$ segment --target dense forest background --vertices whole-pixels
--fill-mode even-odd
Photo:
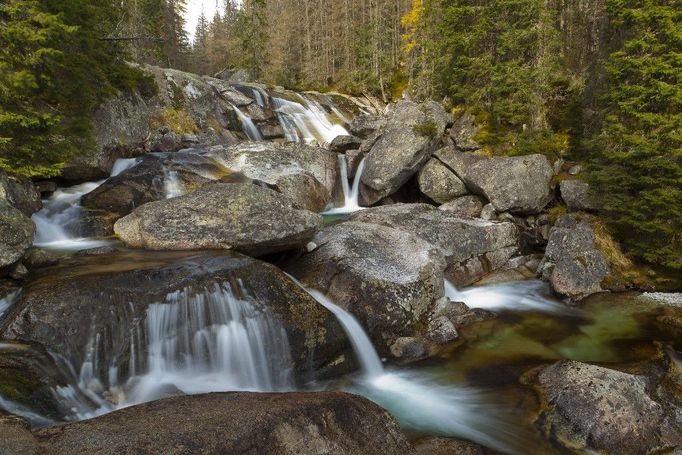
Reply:
[[[534,153],[585,163],[594,192],[601,197],[608,225],[635,258],[673,269],[682,269],[682,0],[243,0],[222,0],[221,14],[201,16],[192,43],[184,27],[185,0],[1,0],[0,9],[0,167],[33,177],[56,176],[62,163],[89,147],[88,113],[105,98],[124,89],[154,90],[141,72],[124,62],[149,63],[211,75],[227,68],[246,68],[254,80],[294,88],[369,93],[388,101],[404,96],[442,100],[456,113],[471,111],[482,126],[477,138],[490,155],[520,155]]]

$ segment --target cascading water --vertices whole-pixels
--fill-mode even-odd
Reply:
[[[345,155],[339,155],[340,171],[340,176],[344,197],[344,205],[341,207],[331,209],[323,213],[323,215],[331,215],[350,214],[363,209],[359,204],[359,188],[363,171],[364,170],[365,158],[363,158],[359,164],[351,186],[348,177],[348,168]]]
[[[229,285],[215,285],[198,293],[188,289],[169,294],[163,302],[148,306],[144,323],[129,328],[127,379],[118,380],[120,366],[115,356],[108,358],[103,354],[105,342],[99,335],[94,336],[78,374],[77,386],[61,387],[55,391],[66,409],[73,409],[73,419],[90,418],[122,407],[178,394],[193,394],[226,391],[284,391],[293,389],[292,361],[286,332],[280,322],[266,309],[244,298],[237,297]],[[120,346],[111,350],[121,352]],[[240,294],[247,295],[242,288]]]
[[[271,100],[281,124],[284,129],[287,140],[312,144],[320,144],[331,143],[337,136],[350,134],[341,124],[333,124],[328,118],[326,113],[323,108],[316,106],[301,95],[299,95],[303,104],[296,102],[273,96]]]
[[[447,296],[453,301],[465,302],[471,308],[479,308],[494,311],[510,310],[519,311],[568,312],[578,311],[561,303],[551,296],[551,292],[547,283],[539,280],[528,280],[526,281],[516,281],[508,283],[474,287],[459,291],[450,283],[446,281],[445,287]]]
[[[0,319],[2,319],[2,317],[5,313],[11,306],[14,302],[20,291],[16,291],[8,295],[4,298],[0,300]]]
[[[303,288],[323,306],[335,314],[350,340],[356,355],[362,367],[363,378],[351,386],[349,391],[359,393],[380,405],[393,414],[403,426],[412,430],[454,437],[463,437],[507,453],[515,453],[505,441],[513,440],[516,436],[512,428],[507,428],[505,421],[492,417],[503,413],[494,403],[488,403],[479,390],[463,387],[444,386],[416,371],[385,371],[380,359],[369,338],[357,320],[349,313],[335,304],[323,294],[316,290]]]
[[[234,109],[237,115],[242,126],[244,132],[250,140],[257,141],[262,141],[263,137],[259,130],[255,124],[252,119],[242,112],[239,108],[235,106]]]
[[[21,404],[5,398],[0,394],[0,410],[22,417],[28,421],[34,426],[39,427],[46,426],[54,423],[53,421],[34,412]]]
[[[129,159],[119,159],[115,162],[110,175],[112,177],[116,176],[138,164],[142,160],[139,158],[131,158]]]
[[[182,196],[185,192],[182,182],[177,171],[171,170],[166,169],[164,177],[164,190],[166,199]]]

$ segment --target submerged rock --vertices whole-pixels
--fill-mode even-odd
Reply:
[[[594,230],[589,220],[577,214],[569,214],[561,217],[550,231],[549,241],[541,264],[539,269],[543,277],[549,281],[555,291],[560,295],[575,300],[580,300],[594,293],[603,291],[602,282],[610,273],[610,268],[602,252],[597,248]]]
[[[385,411],[368,400],[354,395],[337,392],[260,394],[248,393],[227,393],[178,397],[128,408],[94,419],[35,432],[44,454],[88,453],[93,454],[128,453],[145,454],[171,453],[176,454],[218,453],[233,454],[252,453],[286,455],[315,454],[380,455],[387,454],[403,455],[412,454],[413,450],[394,419]]]
[[[544,409],[536,424],[550,437],[568,449],[584,451],[595,451],[627,455],[650,453],[661,449],[682,448],[682,410],[674,408],[674,403],[657,401],[645,377],[574,361],[562,361],[543,369],[537,376],[537,386],[544,404]]]
[[[396,204],[387,206],[373,208],[361,211],[351,217],[352,221],[385,225],[418,236],[438,249],[448,262],[445,276],[458,286],[471,284],[490,272],[502,266],[518,251],[520,244],[518,228],[512,223],[487,221],[479,219],[463,218],[449,212],[437,209],[427,204]]]
[[[32,244],[35,232],[35,224],[23,213],[19,209],[15,208],[3,199],[0,199],[0,276],[4,276],[9,270],[9,268],[21,260],[26,251]]]
[[[427,162],[444,131],[448,120],[448,115],[438,103],[432,102],[421,104],[401,100],[395,107],[387,123],[386,129],[367,155],[362,180],[361,194],[366,204],[371,205],[395,192]]]
[[[419,172],[418,177],[418,183],[420,191],[436,203],[441,204],[448,202],[459,196],[467,195],[468,191],[465,185],[459,177],[442,163],[439,159],[431,158]]]
[[[117,221],[115,225],[115,233],[129,246],[157,250],[229,249],[253,255],[263,255],[306,246],[322,223],[322,217],[314,213],[294,208],[290,200],[278,192],[252,184],[238,184],[214,183],[185,196],[148,203],[138,208],[129,215]]]
[[[550,201],[552,197],[550,185],[554,172],[547,158],[542,155],[526,155],[528,156],[496,158],[481,160],[466,168],[464,179],[471,190],[486,197],[498,212],[508,212],[522,214],[530,214],[539,213]]]
[[[401,230],[375,224],[360,222],[346,222],[327,227],[316,234],[313,242],[317,247],[311,252],[291,263],[287,270],[305,285],[323,292],[336,303],[357,317],[377,345],[379,350],[385,353],[397,337],[414,335],[416,325],[434,302],[443,296],[443,271],[445,264],[442,254],[433,246],[416,236]]]

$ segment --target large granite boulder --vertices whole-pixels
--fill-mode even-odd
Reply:
[[[480,126],[476,125],[474,116],[470,112],[465,112],[461,117],[456,120],[450,130],[450,137],[457,150],[465,152],[476,151],[482,147],[476,142],[475,137],[480,129]]]
[[[462,217],[475,218],[480,217],[484,204],[478,196],[470,195],[466,195],[455,199],[438,207],[441,210],[446,211]]]
[[[247,183],[215,183],[203,187],[188,195],[145,204],[115,223],[115,233],[130,247],[163,250],[230,249],[252,255],[263,255],[301,247],[308,243],[322,223],[322,216],[308,211],[296,209],[288,198],[271,189]]]
[[[546,157],[542,155],[528,155],[526,156],[495,158],[479,161],[466,168],[464,178],[467,185],[472,191],[483,196],[491,202],[497,212],[509,212],[519,214],[533,214],[541,212],[552,199],[551,182],[555,172]]]
[[[413,335],[417,324],[434,302],[443,296],[443,271],[446,262],[438,249],[420,238],[407,232],[389,227],[361,222],[345,222],[323,228],[314,238],[311,252],[294,261],[288,266],[287,271],[300,280],[305,286],[316,289],[327,295],[330,299],[356,316],[371,336],[379,350],[385,353],[396,337]]]
[[[387,124],[387,119],[382,116],[367,114],[360,114],[353,118],[349,126],[351,132],[354,136],[358,136],[362,138],[367,138],[376,132],[384,129]]]
[[[449,118],[442,106],[434,102],[419,104],[408,101],[400,101],[393,110],[382,135],[373,146],[366,158],[364,171],[362,177],[361,195],[366,205],[371,205],[396,191],[428,161],[443,133]]]
[[[337,392],[258,394],[250,393],[227,393],[177,397],[128,408],[94,419],[36,431],[34,435],[43,454],[154,454],[227,454],[318,455],[335,454],[358,455],[405,455],[415,453],[395,420],[383,409],[366,399],[354,395]],[[26,431],[15,437],[27,438]]]
[[[467,188],[460,178],[439,160],[435,158],[431,158],[419,172],[418,177],[418,184],[421,192],[435,202],[439,204],[443,204],[461,196],[468,194]]]
[[[190,321],[198,335],[202,329],[209,330],[214,323],[228,326],[224,314],[231,314],[234,322],[240,322],[233,313],[237,301],[246,302],[259,315],[270,318],[270,323],[280,325],[287,339],[270,340],[267,333],[260,333],[259,340],[267,351],[280,353],[278,346],[288,346],[290,361],[285,357],[269,359],[270,364],[294,371],[294,380],[309,380],[320,369],[346,351],[348,340],[333,315],[320,305],[287,276],[274,266],[236,253],[226,252],[143,252],[128,251],[98,256],[86,256],[63,261],[60,265],[35,271],[33,279],[26,285],[0,325],[0,339],[41,346],[65,360],[78,372],[86,362],[92,362],[92,349],[98,348],[97,362],[92,363],[91,374],[105,386],[111,386],[111,371],[118,371],[117,384],[124,384],[130,375],[144,373],[150,368],[148,356],[150,337],[154,334],[148,320],[150,308],[168,305],[167,321],[172,322],[172,315],[182,311],[183,302],[217,302],[208,309],[188,314],[176,328],[179,332]]]
[[[495,222],[478,219],[465,218],[449,212],[437,209],[427,204],[396,204],[364,210],[353,215],[350,220],[358,222],[377,224],[397,229],[416,236],[437,248],[447,261],[446,277],[458,286],[471,284],[491,272],[503,266],[520,249],[520,240],[518,228],[511,222]]]
[[[597,247],[594,229],[589,219],[578,214],[568,214],[561,217],[551,229],[545,255],[539,268],[543,278],[549,280],[552,287],[559,295],[566,297],[573,301],[582,299],[594,293],[602,291],[602,282],[610,273],[610,267],[604,255]]]
[[[29,179],[8,174],[0,169],[0,200],[6,200],[9,204],[18,209],[27,216],[30,216],[41,209],[42,205],[40,193]]]
[[[657,399],[647,378],[602,367],[573,361],[563,361],[545,368],[538,374],[536,386],[540,393],[544,409],[536,423],[546,435],[569,450],[630,455],[653,453],[663,449],[682,449],[682,410],[674,407],[674,403]]]
[[[246,143],[228,147],[213,147],[204,156],[214,160],[230,172],[239,173],[247,178],[263,183],[287,196],[297,208],[320,212],[330,203],[337,184],[339,173],[339,163],[337,155],[319,147],[297,144],[258,143]]]
[[[590,191],[590,187],[588,183],[580,180],[564,180],[560,182],[560,190],[561,196],[565,203],[569,211],[593,211],[598,208]]]
[[[26,251],[32,244],[35,233],[35,226],[31,219],[19,210],[11,205],[3,199],[0,199],[0,276],[4,276],[8,272],[10,267],[20,261]]]

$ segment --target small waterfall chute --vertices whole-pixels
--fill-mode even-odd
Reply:
[[[243,112],[237,107],[233,106],[234,110],[237,115],[242,126],[242,129],[249,139],[255,141],[261,141],[264,139],[260,131],[255,124],[252,119]]]
[[[344,205],[341,207],[333,208],[324,212],[323,215],[330,215],[351,214],[363,209],[359,204],[359,192],[362,174],[364,170],[365,162],[365,158],[363,157],[359,164],[355,175],[352,184],[350,182],[348,176],[348,167],[345,155],[339,155],[340,173],[340,177],[344,198]]]
[[[116,176],[138,164],[142,160],[139,158],[130,158],[126,159],[120,159],[116,160],[112,168],[110,176],[112,177]]]
[[[180,178],[179,173],[175,170],[164,169],[164,188],[165,198],[168,199],[172,198],[179,197],[185,194],[184,186]]]
[[[16,291],[11,293],[0,300],[0,321],[3,316],[9,309],[16,300],[20,292],[21,291]]]
[[[282,98],[272,96],[272,103],[288,140],[293,140],[310,144],[320,144],[331,143],[337,136],[350,134],[341,124],[336,124],[331,122],[325,110],[318,104],[313,103],[302,95],[298,95],[301,102],[292,101]]]

